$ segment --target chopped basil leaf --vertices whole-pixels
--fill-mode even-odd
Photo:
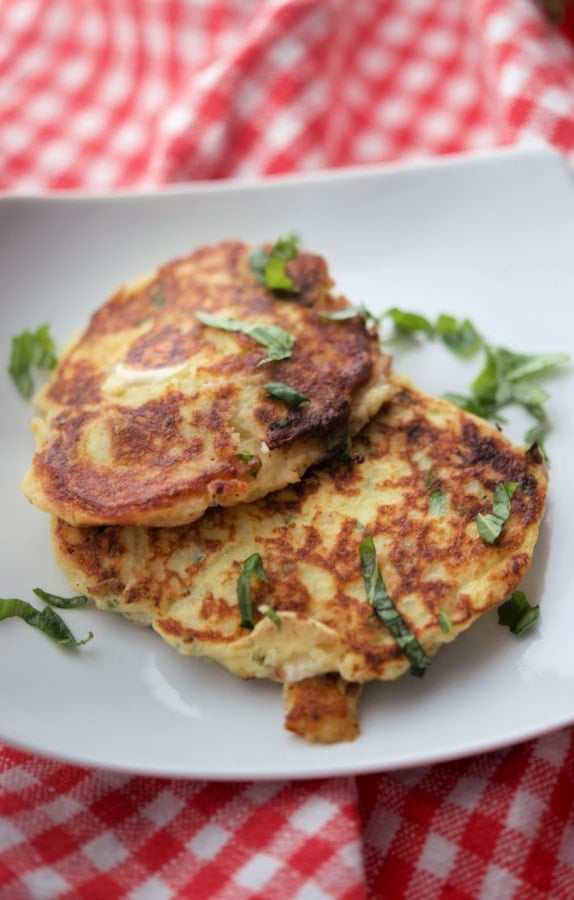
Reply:
[[[510,354],[507,350],[506,363],[508,369],[507,376],[510,381],[517,381],[524,378],[545,373],[569,361],[569,355],[562,353],[551,353],[532,355]]]
[[[367,537],[360,543],[359,548],[361,567],[368,601],[407,657],[411,665],[411,673],[421,677],[430,663],[430,659],[394,604],[386,588],[378,565],[375,546],[372,537]]]
[[[481,538],[486,542],[490,544],[494,544],[502,532],[505,524],[510,514],[510,501],[518,486],[518,482],[504,482],[496,485],[492,507],[492,513],[483,514],[479,513],[476,518],[478,532]]]
[[[248,257],[250,267],[257,281],[262,284],[266,284],[265,277],[265,273],[268,257],[268,253],[263,245],[257,245],[251,249]]]
[[[55,353],[55,345],[50,333],[48,324],[43,324],[35,332],[25,331],[12,338],[11,349],[8,371],[20,394],[27,399],[32,395],[34,388],[34,383],[31,370],[34,368],[49,371],[57,365],[57,357]]]
[[[481,418],[490,418],[500,422],[506,421],[496,414],[494,405],[488,405],[481,403],[478,399],[462,395],[455,393],[447,392],[443,394],[443,398],[458,407]]]
[[[447,509],[447,496],[446,492],[440,489],[436,489],[431,492],[429,496],[429,514],[434,517],[446,514]]]
[[[242,571],[239,577],[237,587],[238,604],[241,615],[241,627],[253,629],[254,625],[253,604],[251,592],[251,580],[253,575],[266,582],[268,581],[263,565],[261,557],[259,553],[254,553],[244,561]]]
[[[440,609],[438,616],[438,620],[440,628],[443,633],[449,633],[453,631],[453,626],[450,617],[446,611]]]
[[[295,408],[304,403],[309,402],[309,397],[299,392],[293,388],[281,382],[270,382],[263,385],[268,396],[283,401],[289,406]]]
[[[500,535],[503,529],[504,522],[496,516],[492,514],[485,514],[479,513],[476,518],[476,522],[479,535],[486,543],[494,544]]]
[[[413,312],[401,310],[396,306],[386,311],[384,315],[390,317],[397,331],[407,334],[425,333],[431,337],[434,333],[434,328],[429,319],[420,314]]]
[[[78,595],[68,598],[64,598],[45,591],[40,588],[34,588],[33,593],[40,598],[52,606],[64,609],[68,609],[77,608],[86,604],[87,600],[87,597],[83,595]]]
[[[442,314],[437,318],[436,328],[436,332],[447,347],[459,355],[464,357],[468,357],[474,354],[483,344],[483,339],[477,331],[471,321],[467,318],[459,320],[450,315]]]
[[[378,318],[362,305],[357,306],[349,306],[329,312],[320,312],[319,317],[324,320],[336,322],[344,322],[359,316],[365,319],[378,323]]]
[[[267,617],[275,624],[278,629],[282,628],[282,621],[278,612],[274,609],[270,607],[265,607],[262,611],[266,617]]]
[[[498,624],[507,626],[514,634],[519,635],[527,629],[537,620],[539,613],[539,607],[530,605],[527,600],[525,594],[521,591],[517,590],[512,593],[508,599],[499,606],[498,611]]]
[[[249,324],[233,318],[222,318],[203,312],[195,312],[196,317],[205,325],[223,330],[245,334],[254,340],[268,351],[267,356],[258,362],[258,366],[268,362],[279,361],[290,357],[295,343],[295,338],[281,327],[274,324]]]
[[[279,238],[269,251],[260,246],[253,248],[249,256],[250,267],[258,281],[263,284],[271,291],[278,291],[297,292],[297,287],[286,271],[286,263],[296,258],[299,254],[298,238],[294,235],[290,235],[286,238]]]
[[[492,509],[493,514],[505,522],[508,518],[510,514],[510,502],[519,485],[519,482],[504,482],[496,485],[493,502]]]
[[[15,617],[21,618],[29,625],[39,630],[56,643],[69,646],[81,646],[93,638],[91,631],[84,640],[77,641],[64,621],[56,611],[50,606],[45,606],[41,611],[28,602],[13,598],[0,599],[0,620]]]

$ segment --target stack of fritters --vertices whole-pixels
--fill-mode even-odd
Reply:
[[[390,375],[390,358],[381,352],[377,334],[335,294],[323,259],[304,252],[286,264],[295,290],[271,290],[258,281],[249,263],[250,247],[229,241],[167,264],[145,281],[117,292],[70,347],[38,401],[42,417],[33,422],[38,447],[23,489],[35,505],[52,513],[54,554],[76,591],[90,596],[101,609],[113,609],[139,624],[150,625],[180,653],[213,658],[241,678],[264,677],[285,684],[288,729],[324,743],[356,736],[355,702],[363,682],[395,678],[412,667],[412,659],[377,613],[366,574],[366,547],[375,553],[375,570],[405,633],[426,659],[515,589],[530,564],[546,497],[546,471],[538,448],[516,448],[493,426],[449,404],[423,394],[405,379]],[[490,513],[497,484],[514,484],[510,513],[498,540],[490,545],[479,536],[475,517]],[[229,322],[250,326],[277,326],[295,339],[284,359],[269,360],[253,329],[229,330]]]

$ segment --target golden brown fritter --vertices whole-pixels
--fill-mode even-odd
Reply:
[[[180,653],[211,657],[242,678],[263,677],[288,684],[333,673],[350,683],[395,678],[409,669],[411,663],[369,601],[361,564],[361,547],[365,538],[372,538],[383,582],[404,622],[429,657],[515,589],[529,567],[545,505],[547,474],[542,456],[536,445],[527,450],[512,445],[498,429],[444,401],[422,394],[406,379],[394,378],[397,393],[354,441],[351,460],[327,462],[309,471],[301,482],[250,504],[208,511],[200,521],[178,528],[97,527],[81,529],[54,519],[53,538],[56,557],[77,592],[89,594],[101,609],[114,609],[136,622],[150,625]],[[496,486],[503,483],[516,484],[507,520],[496,543],[488,544],[478,535],[477,514],[490,514]],[[299,712],[291,714],[292,723],[304,722],[317,699],[303,689],[294,698]],[[253,619],[247,625],[237,597],[241,578],[249,584]],[[245,579],[244,562],[258,553],[261,567]]]
[[[226,506],[253,500],[299,479],[308,467],[346,443],[371,417],[391,394],[387,376],[390,360],[381,353],[378,340],[359,314],[341,322],[324,316],[350,305],[335,293],[324,260],[304,251],[286,265],[296,292],[274,292],[259,283],[249,263],[249,246],[230,240],[165,264],[147,279],[121,289],[94,315],[84,333],[70,346],[38,400],[39,417],[32,422],[37,452],[21,487],[35,505],[76,525],[119,524],[170,526],[190,523],[211,506]],[[285,358],[265,361],[273,352],[259,339],[271,328],[295,342]],[[295,406],[268,393],[267,383],[283,383],[308,399]],[[208,314],[244,330],[227,330],[197,317]]]

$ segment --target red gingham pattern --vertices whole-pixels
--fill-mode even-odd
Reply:
[[[562,36],[550,31],[532,0],[352,0],[188,0],[2,0],[0,7],[0,189],[95,189],[251,174],[264,174],[476,149],[533,133],[551,142],[571,158],[574,151],[574,50]]]
[[[533,0],[53,0],[0,0],[0,190],[97,190],[368,163],[476,149],[534,138],[549,142],[574,164],[574,48],[565,35],[550,29]],[[91,771],[0,747],[0,900],[63,898],[162,900],[173,898],[340,900],[411,898],[415,900],[572,900],[574,896],[574,728],[502,751],[403,772],[307,782],[258,784],[176,781]]]

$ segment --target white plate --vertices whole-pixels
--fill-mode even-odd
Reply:
[[[273,180],[262,184],[220,183],[152,193],[109,197],[5,197],[0,203],[1,336],[7,360],[10,336],[47,320],[61,343],[73,334],[116,285],[202,243],[234,236],[258,242],[296,230],[306,246],[327,256],[339,287],[355,302],[380,310],[395,305],[433,315],[443,312],[469,316],[489,339],[519,351],[574,351],[574,186],[561,160],[543,147],[399,167],[379,168]],[[62,651],[18,619],[0,622],[0,727],[2,739],[18,747],[85,765],[145,773],[220,779],[263,779],[355,773],[428,763],[506,745],[574,721],[574,604],[572,600],[571,520],[574,508],[572,379],[568,371],[551,381],[548,413],[556,425],[546,444],[551,458],[551,490],[548,512],[526,588],[531,602],[541,602],[540,624],[519,639],[497,625],[496,612],[486,616],[451,646],[441,651],[423,681],[406,676],[393,684],[370,684],[361,701],[362,736],[354,743],[328,747],[311,746],[284,732],[280,687],[266,683],[242,683],[210,662],[180,658],[152,633],[134,628],[116,616],[83,609],[63,614],[78,637],[93,629],[95,640],[77,651]],[[18,398],[7,376],[0,376],[2,504],[0,523],[0,594],[32,600],[35,585],[64,594],[70,590],[51,560],[47,516],[31,508],[16,487],[31,457],[30,405]],[[397,354],[396,365],[429,391],[465,390],[474,373],[473,363],[457,363],[445,349],[432,345]]]

